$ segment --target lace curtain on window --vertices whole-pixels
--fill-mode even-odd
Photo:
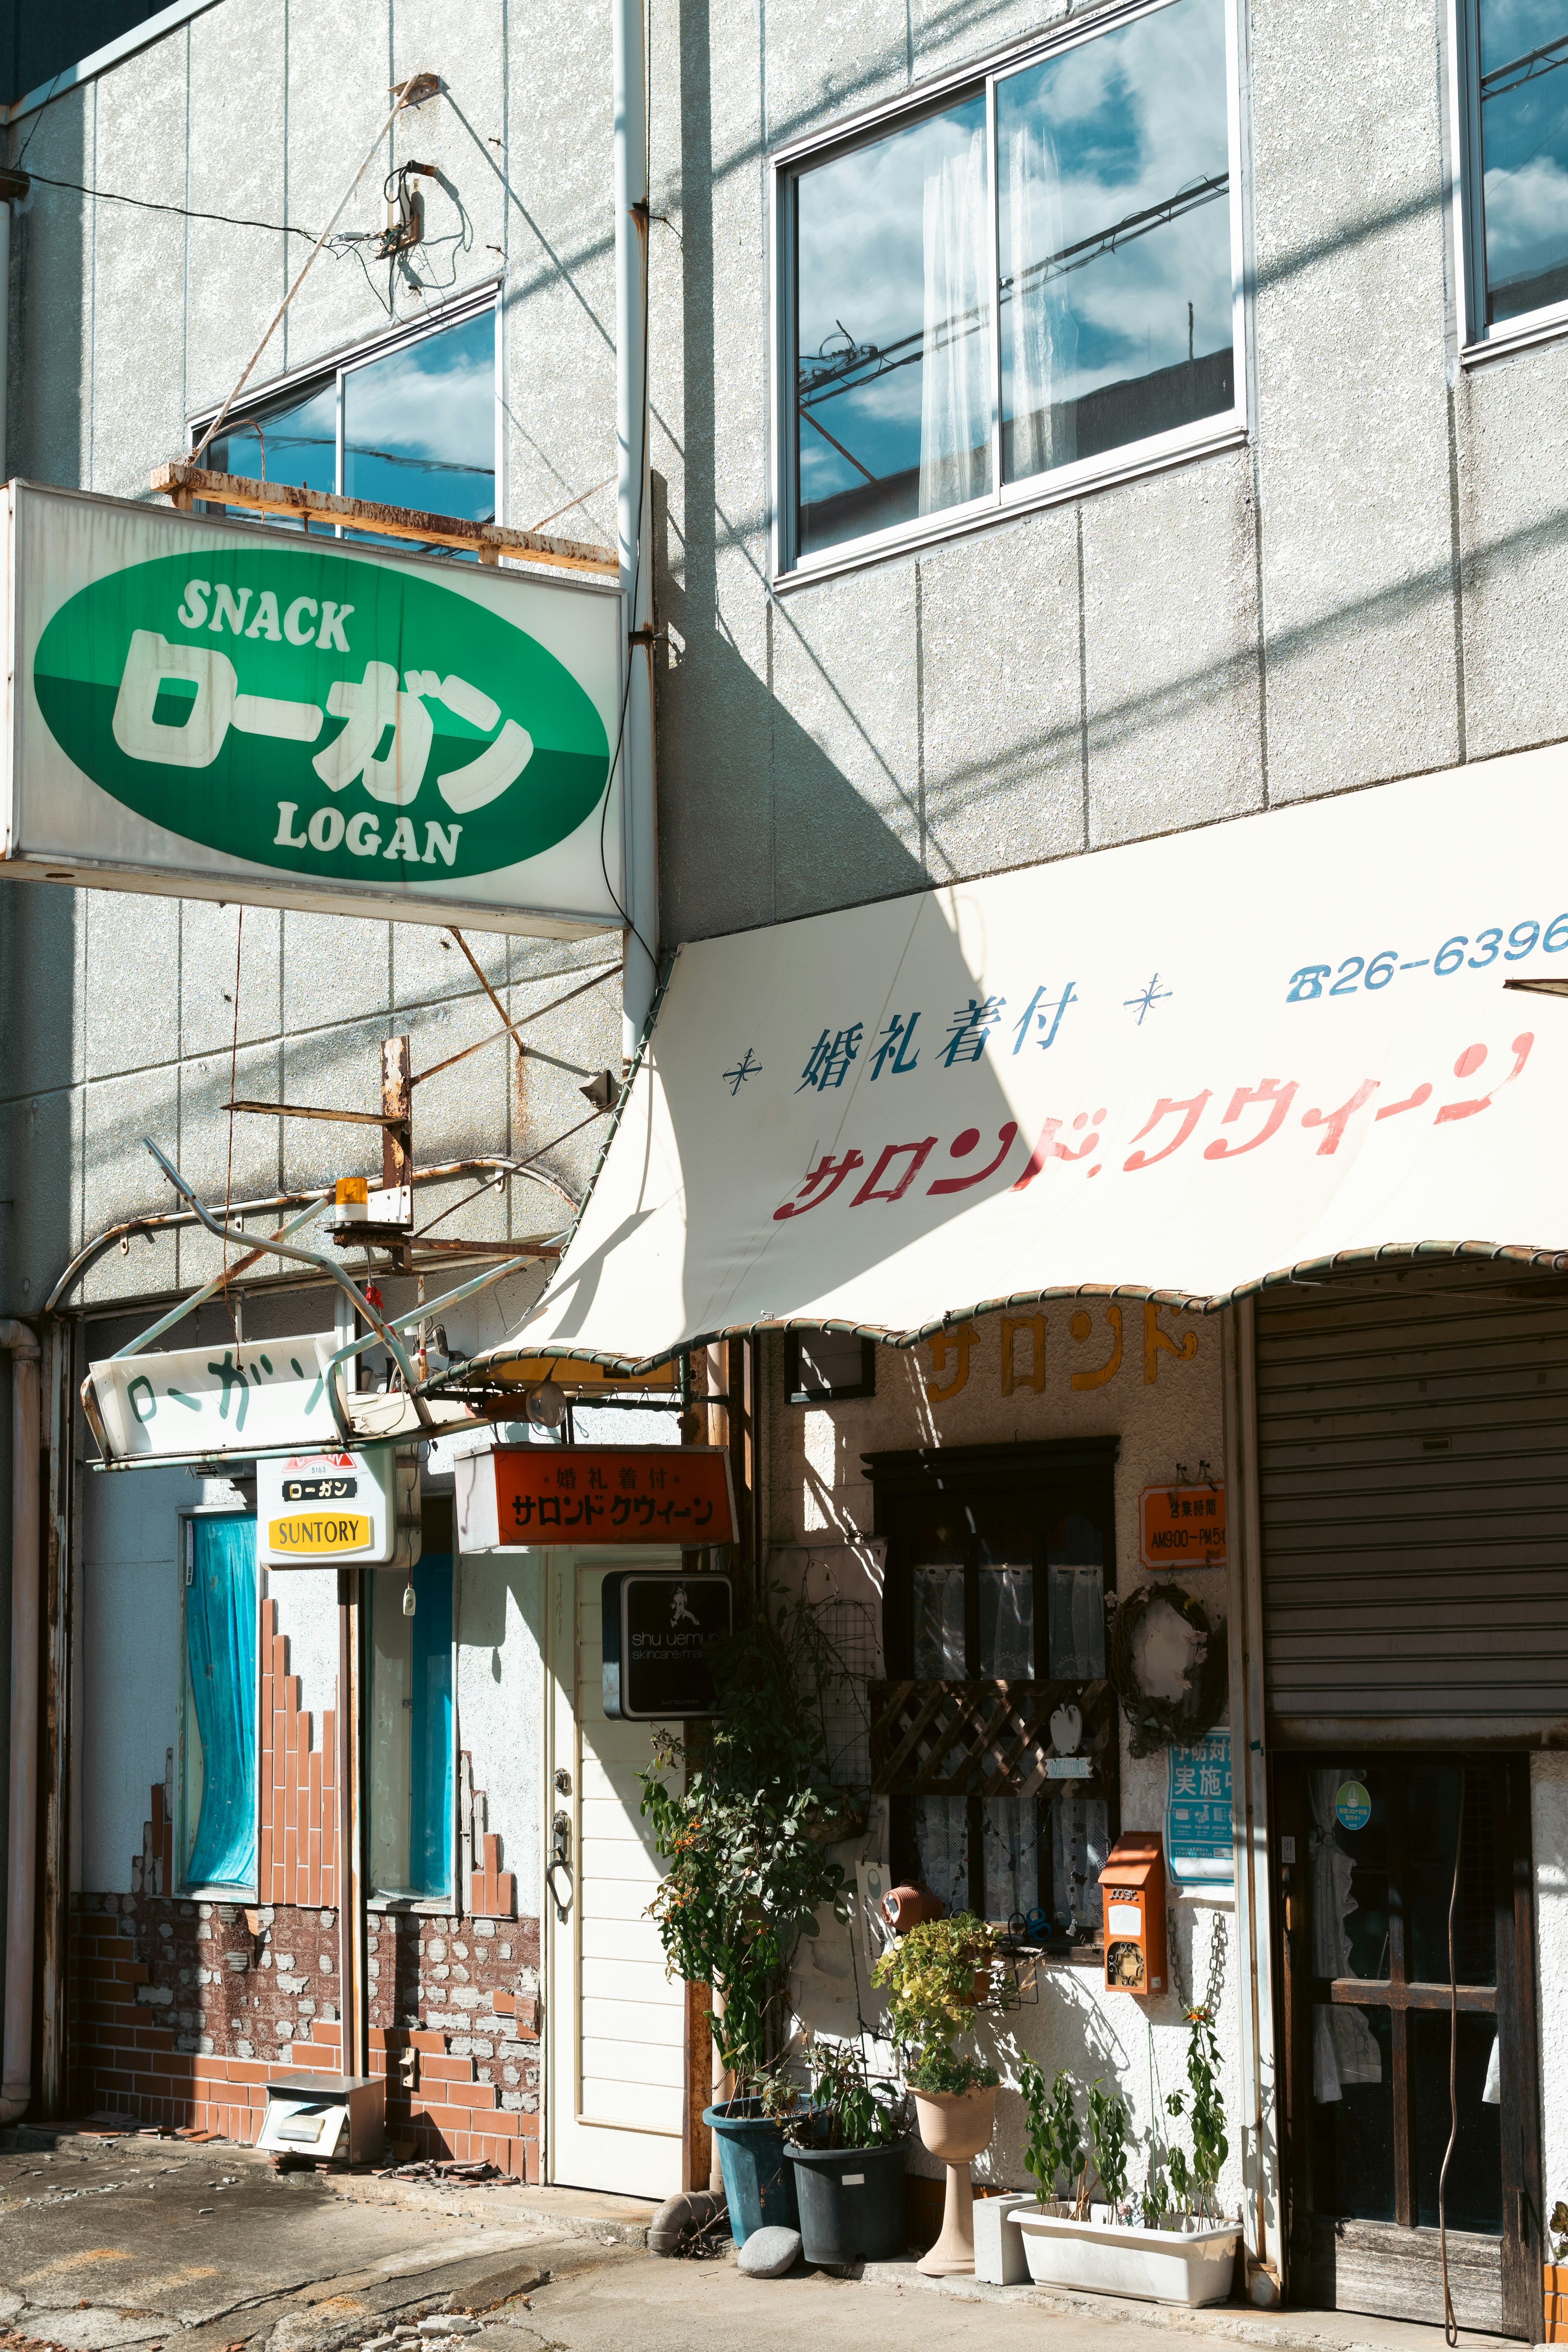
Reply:
[[[1357,1905],[1350,1888],[1355,1861],[1338,1845],[1334,1798],[1342,1774],[1336,1769],[1314,1770],[1308,1776],[1313,1826],[1309,1842],[1310,1870],[1312,1971],[1319,1978],[1346,1978],[1352,1974],[1346,1922]],[[1313,2097],[1320,2105],[1340,2100],[1344,2085],[1379,2084],[1382,2080],[1381,2052],[1366,2018],[1357,2008],[1317,2002],[1313,2007]]]
[[[1008,413],[1012,429],[1007,474],[1016,480],[1072,462],[1077,457],[1076,407],[1063,397],[1063,385],[1077,365],[1078,325],[1062,292],[1063,278],[1048,273],[1047,265],[1064,246],[1058,160],[1053,143],[1039,121],[1025,117],[1009,126],[1003,143],[1005,257],[1003,298],[1003,349],[1010,365]]]
[[[922,1797],[915,1799],[915,1824],[919,1877],[943,1903],[949,1915],[969,1911],[968,1801],[961,1797]]]
[[[920,513],[930,513],[980,496],[990,488],[991,375],[988,327],[990,313],[986,160],[984,132],[977,128],[962,149],[944,154],[925,177],[923,194],[924,280]]]
[[[966,1671],[964,1613],[964,1570],[961,1562],[917,1563],[912,1573],[913,1622],[913,1673],[918,1679],[942,1680],[964,1678]]]

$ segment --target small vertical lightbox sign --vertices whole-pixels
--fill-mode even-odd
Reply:
[[[709,1654],[713,1643],[729,1636],[733,1627],[733,1591],[728,1574],[689,1575],[678,1570],[629,1570],[606,1573],[602,1587],[603,1706],[609,1719],[683,1721],[713,1717],[719,1710]]]
[[[1163,1842],[1159,1832],[1130,1832],[1115,1843],[1100,1875],[1104,1908],[1105,1981],[1107,1989],[1145,1996],[1163,1994],[1167,1984],[1166,1882]]]

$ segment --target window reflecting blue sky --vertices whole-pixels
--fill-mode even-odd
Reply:
[[[805,504],[867,486],[868,474],[880,480],[918,471],[921,465],[926,299],[926,191],[947,169],[966,173],[975,152],[984,192],[984,100],[980,96],[801,174],[798,184],[797,241],[800,499]],[[984,320],[957,323],[987,369]]]
[[[495,319],[489,311],[341,373],[344,412],[343,478],[337,474],[337,410],[340,373],[288,400],[258,404],[246,422],[229,425],[210,446],[205,463],[215,470],[468,520],[489,520],[495,517]]]
[[[1004,416],[1082,399],[1096,389],[1231,348],[1233,335],[1224,0],[1179,0],[1173,5],[1059,53],[997,85]],[[1037,462],[1062,462],[1062,453],[1042,448]]]
[[[1173,0],[996,81],[996,154],[989,152],[984,90],[801,173],[795,178],[798,541],[802,554],[984,497],[992,490],[992,331],[999,303],[1004,467],[1016,480],[1228,410],[1235,404],[1226,0]],[[993,284],[991,244],[994,225],[1001,284]]]
[[[1480,0],[1480,59],[1486,258],[1489,318],[1504,318],[1568,298],[1568,0]]]
[[[495,519],[495,321],[488,310],[477,318],[344,373],[344,495],[480,520]]]

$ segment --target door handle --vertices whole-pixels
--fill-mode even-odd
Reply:
[[[547,1887],[555,1905],[558,1923],[566,1922],[573,1892],[571,1856],[572,1826],[570,1815],[565,1811],[557,1811],[553,1817],[552,1839],[552,1856],[546,1873]],[[559,1871],[564,1880],[564,1894],[557,1884],[556,1875]]]

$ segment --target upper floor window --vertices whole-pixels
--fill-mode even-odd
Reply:
[[[781,175],[788,312],[781,568],[788,570],[863,541],[1057,492],[1142,456],[1160,459],[1241,423],[1230,0],[1166,0],[1069,40],[874,137],[789,164]]]
[[[227,420],[203,459],[207,467],[250,480],[268,480],[431,513],[484,521],[497,520],[497,324],[493,307],[452,323],[349,359]]]
[[[1462,45],[1470,74],[1471,167],[1468,192],[1471,231],[1470,340],[1477,341],[1568,302],[1568,0],[1460,0]]]

